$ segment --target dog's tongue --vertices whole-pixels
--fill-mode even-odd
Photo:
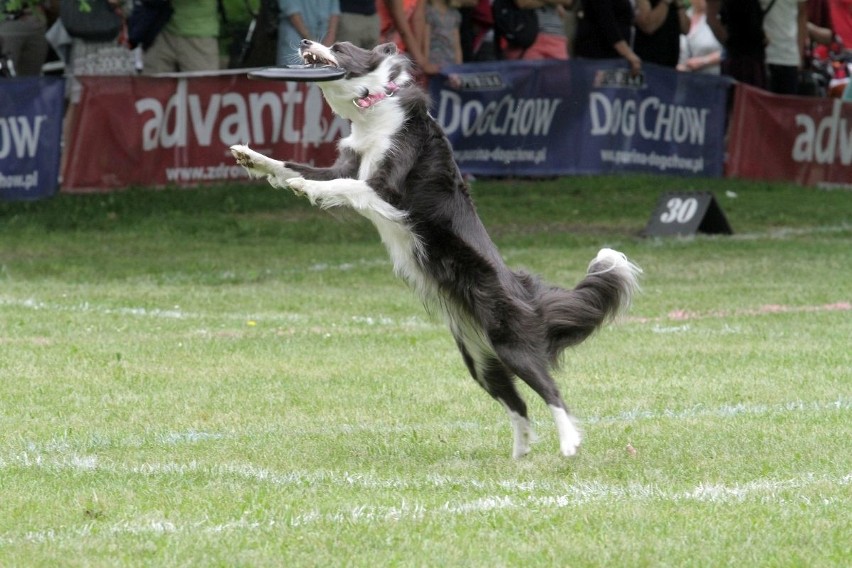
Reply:
[[[369,94],[359,99],[355,100],[355,104],[360,108],[368,108],[377,102],[387,97],[386,93],[381,92]]]
[[[390,82],[385,88],[385,92],[379,92],[367,95],[354,101],[355,105],[362,109],[370,107],[377,102],[395,94],[399,89],[395,82]]]

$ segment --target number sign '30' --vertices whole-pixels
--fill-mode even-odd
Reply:
[[[665,193],[659,201],[644,232],[645,236],[690,235],[699,232],[710,234],[733,234],[731,228],[725,216],[712,193],[706,192]]]
[[[695,215],[698,209],[698,200],[694,197],[689,197],[685,199],[680,197],[671,197],[666,204],[666,210],[660,216],[661,223],[679,223],[683,224],[689,222]]]

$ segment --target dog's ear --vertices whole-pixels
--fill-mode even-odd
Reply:
[[[374,52],[381,55],[386,56],[396,55],[398,53],[398,49],[397,45],[393,42],[387,42],[389,43],[380,44],[374,48]]]

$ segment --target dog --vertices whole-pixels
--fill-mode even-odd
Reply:
[[[542,398],[549,407],[556,424],[561,454],[570,457],[578,452],[582,434],[562,398],[551,373],[566,348],[580,343],[630,305],[642,270],[617,251],[603,248],[591,262],[584,278],[571,290],[545,284],[533,275],[508,268],[478,216],[465,181],[455,161],[451,145],[437,122],[429,114],[429,97],[416,82],[410,60],[391,43],[364,50],[344,41],[329,47],[304,39],[298,51],[305,63],[328,65],[346,70],[342,78],[317,84],[334,113],[352,122],[350,134],[339,141],[337,160],[328,168],[274,160],[239,144],[230,148],[235,158],[253,177],[265,177],[273,187],[288,188],[322,208],[349,207],[373,222],[392,261],[394,272],[416,292],[429,310],[443,315],[472,377],[508,411],[513,434],[513,458],[526,456],[536,438],[527,414],[527,406],[515,386],[517,376]]]

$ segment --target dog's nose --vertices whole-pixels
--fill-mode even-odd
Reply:
[[[305,47],[306,48],[310,47],[313,42],[311,40],[307,39],[302,39],[301,42],[301,47]]]

